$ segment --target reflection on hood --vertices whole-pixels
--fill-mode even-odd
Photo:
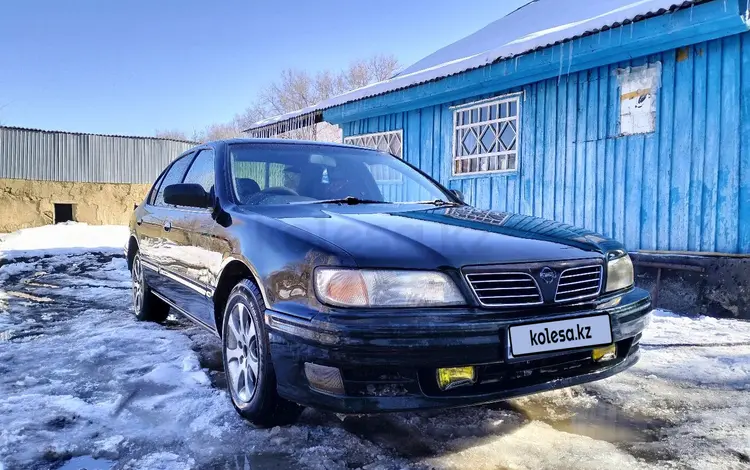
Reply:
[[[601,236],[589,230],[546,219],[512,213],[482,210],[467,206],[463,206],[423,211],[415,211],[392,214],[397,216],[442,223],[485,231],[490,231],[520,238],[535,239],[568,244],[579,248],[586,249],[590,248],[592,244],[603,248],[612,243],[612,249],[619,249],[619,244],[613,240]]]

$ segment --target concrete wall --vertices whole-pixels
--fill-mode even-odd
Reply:
[[[750,320],[750,256],[726,256],[718,254],[684,254],[635,252],[630,254],[635,264],[636,284],[652,292],[653,306],[683,313]]]
[[[0,179],[0,233],[11,232],[21,229],[53,223],[54,213],[54,203],[73,203],[73,216],[76,221],[92,224],[109,224],[126,225],[132,212],[134,205],[141,202],[150,188],[150,184],[122,184],[40,181],[10,179]]]

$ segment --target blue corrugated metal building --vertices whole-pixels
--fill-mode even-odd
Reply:
[[[747,0],[602,0],[597,2],[574,0],[536,0],[471,36],[428,57],[389,80],[329,100],[307,109],[261,122],[248,129],[255,136],[273,135],[306,123],[325,121],[342,126],[345,142],[388,149],[428,173],[449,187],[463,192],[467,201],[474,206],[543,217],[590,229],[623,241],[630,250],[750,253],[750,39]]]

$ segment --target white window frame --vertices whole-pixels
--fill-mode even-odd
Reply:
[[[517,173],[520,162],[521,126],[521,99],[522,93],[514,93],[453,107],[452,145],[451,174],[455,177],[467,177],[479,175]],[[503,125],[503,124],[515,122],[515,148],[511,150],[506,150],[465,155],[458,155],[459,132],[464,129],[472,129],[493,124]],[[469,116],[474,109],[481,116],[480,110],[484,108],[488,109],[493,106],[505,105],[509,107],[509,103],[515,103],[517,113],[513,116],[499,117],[499,108],[494,119],[488,119],[481,121],[465,123],[460,119],[468,110]],[[506,168],[491,169],[481,169],[474,171],[467,171],[457,172],[457,162],[478,159],[481,166],[482,159],[486,159],[487,167],[492,157],[499,167],[503,156]],[[477,139],[476,151],[480,150],[485,145],[480,141],[484,131],[480,130],[478,134],[474,132]],[[515,167],[507,168],[509,156],[515,156]],[[499,145],[501,131],[497,133],[495,146]]]
[[[403,159],[403,129],[397,130],[355,135],[349,136],[344,138],[344,144],[355,145],[368,148],[372,148],[378,150],[378,148],[376,147],[369,146],[359,142],[371,138],[376,139],[380,137],[384,137],[388,138],[392,136],[398,136],[400,144],[400,155],[395,155],[399,158]],[[390,153],[390,143],[387,152]]]

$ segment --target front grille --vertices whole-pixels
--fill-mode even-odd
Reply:
[[[537,305],[543,303],[540,291],[536,281],[529,274],[518,272],[498,272],[496,273],[474,273],[466,274],[466,278],[475,294],[482,305],[495,307],[510,306],[520,306]]]
[[[601,288],[602,272],[602,266],[598,265],[581,266],[564,270],[560,276],[555,297],[555,302],[563,302],[594,297],[598,295]]]
[[[417,369],[390,367],[357,366],[341,369],[342,376],[347,396],[374,396],[378,397],[397,396],[403,396],[419,393],[417,374]]]

